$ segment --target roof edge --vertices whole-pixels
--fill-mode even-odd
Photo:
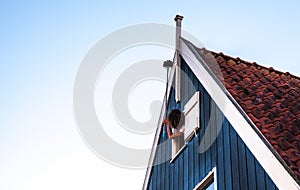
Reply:
[[[222,82],[206,64],[204,60],[200,54],[195,50],[196,51],[193,53],[197,53],[205,64],[203,65],[205,68],[218,84],[221,89],[223,90],[226,95],[232,102],[239,111],[247,121],[264,143],[272,152],[285,168],[298,184],[300,185],[300,181],[291,169],[275,149],[265,137],[254,123],[243,109],[230,93]],[[183,41],[192,45],[194,47],[192,48],[197,48],[192,43],[187,40],[183,38],[182,39]],[[223,56],[225,56],[229,58],[230,59],[237,59],[230,56],[225,55],[223,53]],[[241,61],[245,62],[250,65],[253,65],[253,63],[243,60]],[[215,53],[215,52],[208,50],[204,48],[204,49],[210,53]],[[254,62],[257,65],[266,69],[268,69],[268,68],[257,64]],[[285,74],[284,72],[278,71],[280,73]]]
[[[241,59],[239,58],[241,57],[236,57],[236,58],[225,54],[222,52],[220,52],[218,53],[224,55],[222,56],[229,58],[227,59],[237,60],[237,61],[239,60],[244,61],[242,62],[252,66],[257,66],[270,71],[270,72],[274,72],[278,74],[281,74],[295,78],[300,80],[300,76],[298,76],[289,72],[285,72],[275,69],[272,67],[268,67],[261,65],[256,62],[252,62]],[[199,49],[204,49],[209,52],[213,54],[219,54],[216,52],[212,51],[205,48],[201,48]],[[183,39],[187,41],[189,40]]]
[[[204,68],[217,84],[218,86],[235,107],[242,116],[262,141],[265,146],[267,147],[288,173],[290,175],[297,185],[297,189],[300,189],[299,184],[300,184],[294,173],[292,171],[287,165],[281,157],[269,142],[263,135],[256,126],[253,122],[231,95],[223,84],[212,71],[208,66],[201,56],[195,49],[196,48],[192,43],[187,40],[183,38],[181,38],[181,39],[185,45],[186,45],[189,50],[196,58]],[[188,62],[187,63],[191,66]],[[248,63],[252,64],[249,62],[248,62]],[[194,71],[193,72],[196,74]],[[199,80],[198,76],[197,77]]]
[[[156,132],[155,134],[153,143],[149,160],[146,172],[142,189],[145,190],[146,190],[149,184],[149,180],[152,172],[152,167],[155,160],[157,149],[157,144],[158,146],[160,136],[162,129],[161,125],[165,116],[166,110],[165,102],[167,102],[168,103],[170,95],[172,82],[170,81],[173,81],[175,74],[175,65],[174,63],[173,66],[171,70],[171,74],[169,76],[169,82],[167,90],[167,96],[164,96],[164,100],[162,106],[158,122]],[[173,60],[173,61],[175,64],[177,57],[175,52],[175,54]]]

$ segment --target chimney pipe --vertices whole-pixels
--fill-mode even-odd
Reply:
[[[176,56],[176,70],[175,87],[175,96],[176,102],[180,102],[181,98],[181,60],[180,53],[181,49],[180,45],[181,29],[181,24],[183,17],[184,16],[177,15],[176,16],[174,19],[176,23],[176,40],[175,38],[176,46],[176,52],[175,50]]]
[[[177,15],[176,16],[174,19],[176,23],[176,40],[175,38],[176,42],[175,40],[176,44],[176,50],[178,51],[180,49],[180,45],[181,29],[181,23],[183,19],[183,16]]]

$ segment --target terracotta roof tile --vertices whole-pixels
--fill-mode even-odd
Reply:
[[[224,81],[224,84],[230,93],[240,105],[261,132],[287,164],[297,177],[300,180],[300,94],[300,78],[290,74],[278,71],[271,67],[269,68],[253,63],[241,60],[240,58],[235,58],[225,55],[222,53],[217,53],[203,49],[198,49],[198,51],[211,69],[221,81]],[[216,61],[219,67],[220,68],[216,68]],[[215,60],[212,59],[213,56]]]

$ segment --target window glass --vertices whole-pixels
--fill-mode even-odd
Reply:
[[[208,190],[214,190],[214,182],[213,182],[206,188],[204,189]]]

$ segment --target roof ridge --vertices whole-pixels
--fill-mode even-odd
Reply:
[[[272,67],[268,67],[258,64],[256,63],[258,62],[252,62],[244,60],[239,57],[234,58],[234,57],[227,55],[222,52],[220,52],[218,53],[211,50],[209,50],[203,47],[204,48],[197,48],[200,50],[204,50],[213,54],[218,55],[225,57],[229,59],[232,59],[233,61],[237,61],[245,63],[248,65],[255,66],[257,69],[257,67],[261,67],[261,69],[265,69],[269,71],[270,72],[274,72],[280,75],[282,74],[286,76],[291,76],[289,77],[295,78],[299,80],[300,80],[300,76],[295,75],[290,73],[291,72],[285,72],[275,69]]]

